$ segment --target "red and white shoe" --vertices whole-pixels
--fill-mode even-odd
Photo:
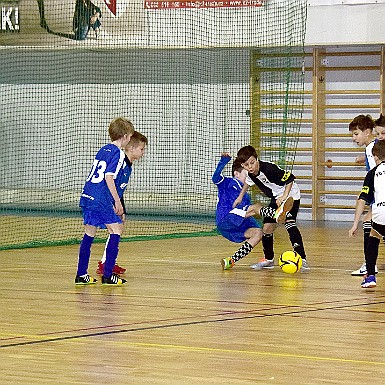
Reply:
[[[96,274],[103,275],[104,271],[104,265],[100,260],[98,263],[97,271],[96,269]]]
[[[116,263],[113,269],[113,273],[119,274],[117,275],[124,274],[126,271],[126,269],[122,267],[121,267],[118,265]]]
[[[122,267],[121,267],[118,265],[116,263],[113,269],[113,273],[119,274],[117,275],[124,274],[126,271],[126,269]],[[103,275],[104,271],[104,265],[100,260],[98,263],[98,267],[96,271],[96,274]]]

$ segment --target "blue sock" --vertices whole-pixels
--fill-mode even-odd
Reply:
[[[77,275],[79,276],[87,274],[88,266],[91,252],[91,248],[94,238],[94,237],[89,236],[86,234],[84,234],[82,241],[80,245],[79,253],[78,266]]]
[[[108,278],[111,277],[116,261],[118,254],[119,249],[120,235],[118,234],[110,234],[108,244],[106,250],[106,259],[104,267],[104,277]]]

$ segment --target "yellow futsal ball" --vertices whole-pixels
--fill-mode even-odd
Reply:
[[[283,253],[281,255],[278,262],[280,267],[282,271],[288,274],[293,274],[300,270],[302,266],[302,259],[300,255],[296,252],[291,250],[292,251],[286,251]]]

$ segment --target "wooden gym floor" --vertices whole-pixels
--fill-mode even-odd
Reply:
[[[128,269],[125,275],[127,285],[120,287],[106,287],[99,284],[76,288],[73,282],[76,267],[78,246],[70,246],[1,251],[1,275],[0,384],[274,384],[385,384],[385,275],[379,271],[377,288],[367,291],[360,288],[360,277],[351,277],[350,272],[362,263],[362,232],[354,239],[348,239],[348,224],[331,227],[305,224],[301,226],[311,270],[308,274],[285,275],[278,267],[271,271],[252,271],[248,265],[260,259],[261,245],[230,271],[222,271],[219,260],[232,254],[239,247],[218,236],[121,243],[119,263]],[[277,254],[290,248],[284,227],[277,229],[275,249]],[[94,273],[103,245],[94,244],[89,273]],[[381,244],[379,262],[383,262],[384,248]]]

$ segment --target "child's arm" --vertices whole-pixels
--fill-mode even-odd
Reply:
[[[225,166],[230,162],[231,158],[230,154],[226,153],[222,153],[221,158],[218,164],[216,169],[213,174],[212,178],[212,182],[215,184],[217,184],[221,183],[224,179],[222,172]]]
[[[283,202],[283,201],[287,199],[289,195],[293,185],[293,182],[292,182],[285,185],[285,189],[283,195],[279,197],[277,197],[276,201],[278,208]]]
[[[249,187],[250,186],[246,183],[245,182],[240,193],[238,197],[234,202],[232,207],[234,208],[239,205],[242,201],[245,194],[247,193]]]
[[[361,216],[363,214],[365,206],[365,200],[358,198],[356,205],[355,212],[354,221],[352,226],[350,230],[349,231],[349,237],[353,237],[357,231]]]
[[[121,215],[123,214],[123,207],[121,203],[120,198],[116,189],[115,183],[113,177],[114,176],[109,174],[105,176],[106,183],[110,191],[115,203],[114,202],[114,207],[116,214],[120,216]]]
[[[369,204],[374,202],[374,177],[375,169],[368,172],[365,178],[361,192],[357,200],[353,225],[349,231],[349,236],[352,237],[356,233],[359,223],[362,214],[363,214],[365,207],[365,203]]]

